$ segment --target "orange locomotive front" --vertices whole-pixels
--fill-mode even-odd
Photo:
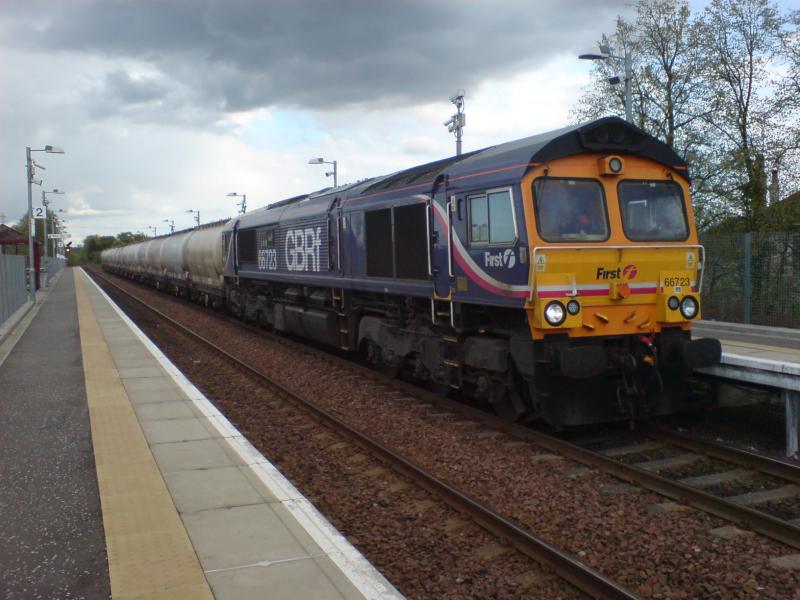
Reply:
[[[547,376],[536,378],[539,403],[547,420],[565,425],[605,420],[610,413],[631,418],[671,413],[687,399],[692,367],[718,362],[721,349],[718,340],[690,340],[690,322],[700,317],[704,251],[698,240],[685,169],[669,167],[649,159],[623,154],[588,153],[560,158],[534,167],[521,183],[530,249],[530,294],[525,305],[532,339],[540,341],[536,355]],[[546,400],[557,394],[558,402]]]

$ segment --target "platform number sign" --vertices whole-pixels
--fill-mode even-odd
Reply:
[[[44,206],[34,206],[33,209],[33,215],[35,219],[42,219],[46,218],[46,210]]]

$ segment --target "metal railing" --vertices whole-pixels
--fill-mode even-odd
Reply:
[[[56,257],[54,258],[49,257],[43,260],[42,270],[43,278],[41,285],[43,288],[47,286],[59,272],[65,268],[66,264],[66,259]]]
[[[0,326],[27,301],[26,266],[26,257],[0,254]]]

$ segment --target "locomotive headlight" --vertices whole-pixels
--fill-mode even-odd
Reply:
[[[676,310],[679,308],[680,302],[677,296],[672,296],[668,299],[667,303],[668,307],[672,310]]]
[[[570,300],[567,304],[567,310],[569,314],[573,316],[577,315],[580,311],[581,307],[579,302],[575,300]]]
[[[609,161],[608,165],[611,172],[616,174],[621,172],[622,168],[622,160],[616,157],[612,157]]]
[[[547,304],[544,310],[544,317],[551,326],[557,326],[564,322],[566,318],[566,311],[564,305],[559,301],[552,301]]]
[[[692,296],[687,296],[683,298],[680,304],[680,309],[682,316],[688,320],[692,319],[697,315],[699,306],[698,301]]]

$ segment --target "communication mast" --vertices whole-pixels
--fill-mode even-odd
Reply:
[[[464,89],[459,89],[454,95],[450,97],[450,102],[456,106],[457,111],[450,119],[442,124],[447,127],[448,132],[454,133],[456,140],[456,155],[460,156],[462,152],[462,145],[463,129],[465,125],[464,101],[465,93]]]

